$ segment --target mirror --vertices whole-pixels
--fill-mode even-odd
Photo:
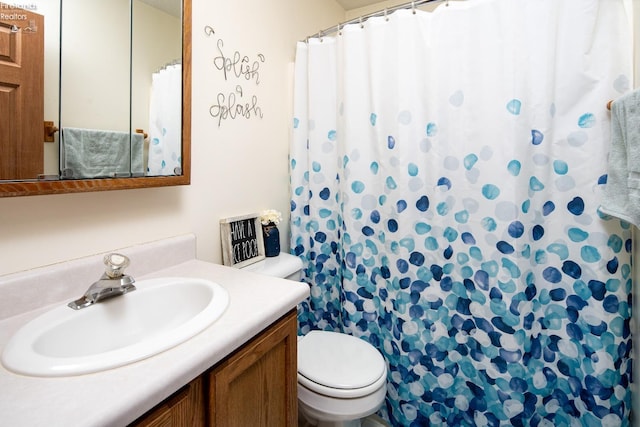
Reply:
[[[47,28],[63,43],[60,51],[59,74],[55,72],[57,63],[45,52],[45,114],[51,114],[51,99],[60,106],[51,119],[69,135],[68,129],[106,130],[126,135],[127,158],[135,168],[105,173],[77,173],[78,168],[67,171],[64,151],[72,138],[68,137],[60,144],[60,132],[54,133],[54,143],[44,143],[45,151],[40,155],[39,179],[17,175],[13,178],[0,180],[0,197],[181,185],[190,184],[191,54],[191,0],[182,0],[182,19],[172,23],[170,8],[179,16],[181,0],[46,0],[48,5],[57,3],[57,7],[46,8],[62,16],[61,35],[55,30],[56,22],[44,21]],[[154,120],[154,105],[164,106],[167,97],[155,105],[151,90],[158,84],[154,79],[155,72],[172,68],[172,80],[182,91],[157,90],[161,95],[171,92],[174,100],[168,102],[179,110],[170,127],[162,120]],[[12,37],[26,39],[28,34],[22,27],[15,33],[0,24],[0,78],[3,74],[2,64],[5,44],[11,47]],[[110,13],[119,19],[118,24],[106,24],[107,11],[96,12],[101,2],[109,5]],[[169,145],[160,139],[172,132],[178,144],[173,150],[166,150]],[[90,17],[82,18],[83,14],[69,15],[76,3],[88,10]],[[132,32],[121,23],[131,16]],[[99,34],[102,41],[89,41],[89,35]],[[3,108],[2,85],[0,80],[0,112]],[[2,124],[0,128],[0,138],[5,138],[7,132]],[[57,102],[57,78],[60,82],[60,103]],[[46,133],[44,125],[34,126],[42,135]],[[114,3],[122,3],[120,11],[113,11]],[[116,41],[117,45],[104,45],[104,40]],[[128,148],[135,139],[138,144],[134,150]],[[88,39],[84,46],[76,41],[82,38]],[[115,63],[127,64],[116,71]],[[0,158],[4,158],[5,148],[0,147]],[[75,41],[70,49],[66,44],[69,39]],[[173,40],[162,39],[168,34],[173,34]],[[49,83],[52,79],[55,86],[51,90]],[[50,149],[54,145],[62,151]],[[69,18],[76,24],[70,25]]]

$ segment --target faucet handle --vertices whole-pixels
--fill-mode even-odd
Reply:
[[[104,256],[103,260],[105,267],[105,273],[108,277],[113,279],[122,277],[124,273],[124,269],[129,266],[130,262],[129,258],[121,254],[116,253],[112,253]]]

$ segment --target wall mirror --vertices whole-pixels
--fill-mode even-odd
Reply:
[[[0,120],[0,197],[125,189],[190,184],[191,92],[191,0],[38,0],[18,5],[0,3],[3,13],[0,23],[0,116],[13,114],[14,120]]]

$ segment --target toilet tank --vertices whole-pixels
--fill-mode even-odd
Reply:
[[[299,281],[302,279],[302,271],[303,265],[302,260],[298,257],[287,253],[281,252],[278,256],[272,257],[268,257],[255,263],[243,267],[244,270],[269,276],[282,278],[290,280]]]

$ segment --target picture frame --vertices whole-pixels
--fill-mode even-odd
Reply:
[[[265,258],[264,242],[263,238],[262,229],[258,213],[254,213],[244,215],[221,219],[220,223],[221,239],[224,265],[239,268],[255,263]]]

